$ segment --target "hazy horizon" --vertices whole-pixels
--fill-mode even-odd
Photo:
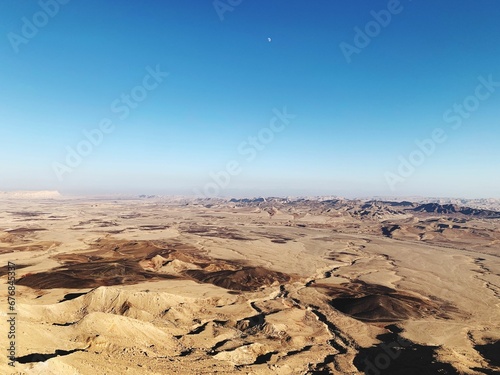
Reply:
[[[296,191],[289,194],[276,191],[256,191],[241,192],[229,189],[225,190],[224,193],[216,197],[208,197],[191,193],[184,193],[180,191],[164,192],[166,191],[131,191],[127,192],[111,191],[96,191],[92,192],[80,191],[67,191],[49,190],[46,189],[42,190],[14,190],[0,191],[0,193],[17,195],[28,194],[51,193],[59,193],[62,198],[87,198],[91,199],[95,198],[104,199],[137,198],[141,196],[164,198],[183,198],[188,199],[209,198],[232,199],[281,198],[339,198],[350,200],[378,200],[401,201],[407,200],[414,201],[453,200],[489,200],[500,201],[499,197],[462,196],[402,195],[357,195],[348,193],[344,194],[329,194],[320,192],[314,193],[308,193],[308,191]]]
[[[495,48],[500,30],[500,4],[491,0],[477,2],[377,1],[330,2],[274,1],[209,2],[186,6],[186,2],[112,2],[47,0],[26,3],[9,0],[1,4],[0,25],[4,38],[0,48],[2,138],[0,176],[0,190],[57,190],[64,194],[146,194],[224,196],[280,196],[315,195],[360,196],[498,198],[500,193],[499,148],[500,52]]]

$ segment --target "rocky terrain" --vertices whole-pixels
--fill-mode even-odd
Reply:
[[[7,356],[0,357],[1,373],[32,374],[477,374],[494,374],[500,372],[500,213],[492,207],[469,207],[453,202],[374,200],[349,200],[335,197],[317,198],[186,199],[143,196],[132,199],[50,199],[50,194],[20,199],[0,195],[0,276],[4,285],[0,304],[2,337],[9,331],[7,290],[8,262],[16,266],[16,311],[15,368],[10,367]]]

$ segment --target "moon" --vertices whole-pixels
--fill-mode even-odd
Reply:
[[[273,40],[269,37],[267,38],[268,42],[271,42]]]

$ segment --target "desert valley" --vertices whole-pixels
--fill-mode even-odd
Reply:
[[[413,374],[500,374],[500,213],[497,202],[444,203],[425,201],[350,200],[339,198],[194,199],[155,197],[117,198],[73,198],[43,195],[0,196],[0,266],[2,281],[0,329],[4,353],[0,358],[1,374]],[[15,310],[14,361],[9,356],[9,320]],[[14,308],[9,310],[8,290],[9,270],[15,274]]]

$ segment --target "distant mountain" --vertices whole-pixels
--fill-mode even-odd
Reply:
[[[58,191],[11,191],[9,192],[0,192],[0,199],[55,199],[63,197]]]
[[[497,211],[480,209],[459,206],[455,204],[445,204],[431,203],[428,203],[417,206],[412,210],[416,212],[421,212],[443,214],[461,214],[469,216],[475,216],[487,218],[500,218],[500,212]]]
[[[417,214],[443,215],[454,216],[462,215],[475,218],[492,219],[500,218],[500,210],[475,208],[457,204],[441,204],[434,202],[414,202],[406,200],[401,201],[391,200],[361,200],[308,198],[293,198],[262,197],[258,198],[229,199],[217,198],[205,198],[204,203],[212,205],[223,205],[230,203],[242,206],[257,207],[261,209],[276,209],[288,214],[300,217],[307,212],[317,214],[336,215],[356,217],[370,220],[374,218],[379,219],[398,217],[411,217]]]
[[[420,212],[447,214],[456,213],[461,211],[461,207],[458,206],[453,204],[446,204],[442,205],[437,203],[425,203],[427,204],[422,204],[414,208],[413,211]],[[466,210],[470,210],[472,209],[468,209]]]
[[[239,199],[235,199],[237,198],[230,199],[230,202],[235,203],[257,203],[266,202],[266,199],[261,197],[262,198],[246,199],[248,198]]]
[[[500,198],[476,198],[478,199],[461,198],[439,197],[440,198],[432,197],[420,197],[422,196],[414,197],[409,196],[407,197],[372,197],[363,200],[368,201],[399,201],[403,200],[418,204],[431,203],[435,203],[443,205],[452,204],[461,206],[487,210],[500,211]]]

